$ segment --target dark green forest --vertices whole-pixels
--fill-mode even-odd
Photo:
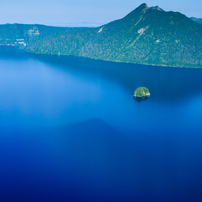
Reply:
[[[3,24],[5,25],[0,25],[0,45],[26,46],[30,45],[32,43],[37,41],[38,40],[54,34],[66,32],[80,29],[82,28],[75,28],[57,27],[49,26],[33,24],[34,25],[28,24]]]
[[[202,27],[199,23],[200,19],[194,18],[189,18],[178,12],[167,12],[158,7],[149,7],[145,4],[141,4],[140,6],[121,19],[117,20],[96,28],[75,28],[55,27],[40,25],[34,25],[12,24],[0,25],[0,45],[4,45],[27,46],[26,51],[30,53],[39,54],[68,55],[109,61],[150,65],[165,66],[198,68],[202,68]]]
[[[36,42],[26,49],[29,53],[44,54],[71,55],[95,59],[119,62],[130,63],[165,66],[180,67],[193,67],[197,68],[202,67],[202,26],[192,20],[179,12],[166,12],[158,7],[149,7],[145,4],[142,4],[122,19],[111,22],[97,28],[91,28],[83,30],[76,30],[72,32],[61,33],[53,36],[50,36]]]

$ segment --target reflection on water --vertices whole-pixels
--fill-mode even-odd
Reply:
[[[70,68],[87,73],[101,76],[116,82],[124,87],[128,92],[132,93],[136,88],[141,86],[145,86],[150,89],[153,98],[169,102],[172,100],[175,101],[198,94],[202,93],[202,82],[201,77],[202,73],[202,69],[192,69],[182,68],[164,67],[148,66],[132,64],[118,63],[94,60],[85,58],[81,58],[72,56],[65,56],[38,55],[34,56],[41,60],[63,66],[65,68]]]
[[[134,100],[138,101],[136,102],[146,101],[149,97],[148,96],[138,97],[133,96]]]

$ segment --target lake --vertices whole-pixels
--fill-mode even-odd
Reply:
[[[129,201],[184,201],[201,201],[202,175],[202,73],[202,69],[189,69],[166,67],[160,67],[107,62],[67,56],[34,56],[14,47],[2,47],[0,49],[0,172],[0,195],[1,201]],[[145,86],[150,90],[151,96],[147,101],[138,102],[133,99],[133,93],[136,87]]]

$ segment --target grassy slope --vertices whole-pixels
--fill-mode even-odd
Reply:
[[[143,4],[123,18],[112,22],[97,28],[81,30],[51,36],[38,41],[27,49],[28,52],[39,54],[51,54],[72,55],[86,57],[96,59],[112,61],[155,65],[166,66],[189,67],[202,67],[202,27],[185,16],[177,12],[166,12],[157,8],[147,8],[146,4]]]

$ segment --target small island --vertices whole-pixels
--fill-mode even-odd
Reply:
[[[134,92],[134,95],[133,96],[135,100],[140,101],[148,99],[149,96],[150,98],[150,93],[148,89],[145,87],[141,87],[137,88]]]

